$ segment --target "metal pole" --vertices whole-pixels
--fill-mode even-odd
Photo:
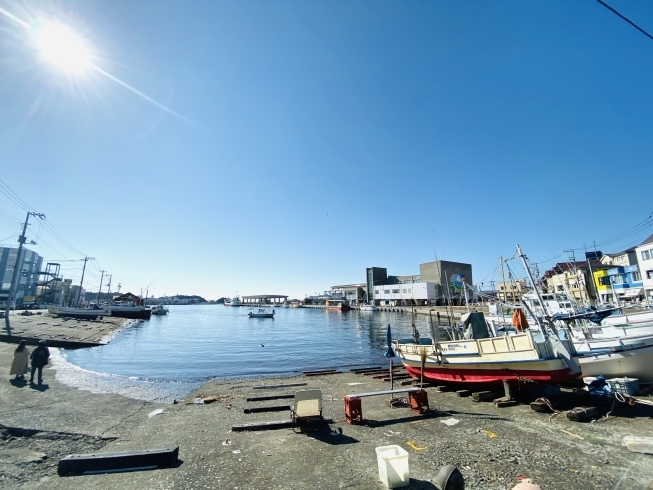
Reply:
[[[81,298],[81,294],[83,282],[85,271],[86,264],[89,259],[89,257],[85,257],[84,260],[83,258],[84,262],[83,270],[80,283],[80,289],[77,295],[76,302],[76,307],[79,307],[79,302]]]
[[[101,279],[99,288],[98,293],[96,297],[96,305],[100,306],[99,305],[99,302],[101,291],[103,280],[104,272],[106,271],[102,270],[101,271]]]
[[[18,239],[19,245],[9,290],[8,293],[5,311],[5,322],[8,335],[11,335],[11,329],[9,316],[11,309],[11,304],[15,293],[18,270],[20,263],[22,248],[25,241],[25,234],[30,214],[28,211],[23,228],[22,233]]]

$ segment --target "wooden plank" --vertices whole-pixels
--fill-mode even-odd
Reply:
[[[304,375],[309,375],[313,374],[313,375],[317,374],[328,373],[336,372],[338,370],[334,369],[324,369],[326,370],[307,371],[301,373]]]
[[[326,372],[319,372],[309,373],[305,373],[302,375],[309,377],[325,375],[341,374],[341,372],[339,371],[330,371]]]
[[[294,383],[290,384],[268,385],[254,386],[253,389],[274,389],[290,387],[306,386],[308,384],[306,383]]]
[[[350,369],[350,372],[356,373],[357,374],[362,373],[368,371],[379,370],[384,369],[380,366],[373,366],[375,367],[357,368]]]
[[[352,394],[346,396],[351,399],[355,398],[359,398],[377,396],[386,395],[390,395],[398,393],[404,393],[421,391],[421,388],[402,388],[398,389],[392,390],[387,390],[372,392]]]
[[[270,412],[279,411],[290,411],[290,405],[276,405],[278,406],[258,407],[247,408],[243,410],[245,414],[254,413]]]
[[[123,470],[127,470],[131,468],[139,468],[163,466],[170,466],[176,463],[178,458],[179,446],[166,448],[135,451],[127,451],[107,453],[83,454],[74,454],[66,456],[59,461],[58,466],[58,473],[60,476],[90,472],[97,472]]]
[[[248,402],[263,401],[279,399],[293,399],[295,395],[293,394],[279,394],[275,395],[271,395],[254,397],[250,397],[246,398],[247,403]]]
[[[457,390],[456,393],[458,397],[468,397],[472,395],[472,393],[470,390],[466,390],[462,389],[464,390]]]
[[[472,394],[473,401],[477,402],[492,401],[497,398],[503,394],[500,392],[486,391],[482,391],[478,392]]]
[[[293,426],[292,420],[282,420],[278,421],[264,422],[258,423],[244,424],[236,425],[232,426],[232,431],[236,432],[243,431],[269,430],[273,429],[290,428]],[[329,424],[333,423],[333,419],[329,418],[324,418],[320,420],[320,423]]]
[[[567,418],[570,420],[580,422],[591,420],[600,416],[600,412],[598,408],[594,407],[578,407],[573,409],[566,412]]]

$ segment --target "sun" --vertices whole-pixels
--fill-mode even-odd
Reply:
[[[89,70],[92,66],[92,59],[91,52],[84,40],[65,24],[51,23],[41,26],[34,34],[37,46],[44,60],[70,73],[77,73]]]

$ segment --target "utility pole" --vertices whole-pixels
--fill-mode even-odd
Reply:
[[[582,304],[583,300],[582,291],[579,284],[579,280],[576,265],[575,252],[572,248],[571,250],[564,250],[565,253],[570,253],[572,258],[572,265],[571,269],[573,272],[575,280],[574,283],[576,287],[578,290],[579,297]],[[576,299],[573,295],[570,299],[574,300]]]
[[[25,235],[30,215],[44,220],[45,216],[43,213],[27,212],[26,220],[24,224],[22,232],[18,239],[19,245],[11,281],[5,310],[5,322],[8,335],[11,335],[11,329],[9,316],[17,285],[18,271],[21,264],[21,255],[24,242],[25,243],[26,239]]]
[[[96,299],[96,305],[99,305],[99,302],[103,280],[104,273],[106,272],[105,270],[101,270],[101,279],[99,288],[98,293]]]
[[[86,264],[88,260],[92,260],[95,258],[90,257],[86,257],[82,260],[84,260],[84,264],[80,283],[80,288],[77,296],[76,303],[75,307],[79,307],[79,303],[81,299],[81,294],[83,282],[85,271]]]
[[[108,294],[108,298],[107,302],[109,302],[111,298],[110,297],[111,295],[110,290],[112,278],[112,275],[108,275],[109,279],[108,286],[108,291],[107,296]]]
[[[117,287],[118,291],[118,293],[120,293],[121,285],[121,283],[119,283]]]

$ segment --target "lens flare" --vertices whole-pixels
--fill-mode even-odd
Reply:
[[[51,23],[40,27],[34,34],[38,49],[43,59],[68,72],[74,73],[88,71],[92,66],[92,60],[91,53],[84,40],[67,26],[62,24]]]

